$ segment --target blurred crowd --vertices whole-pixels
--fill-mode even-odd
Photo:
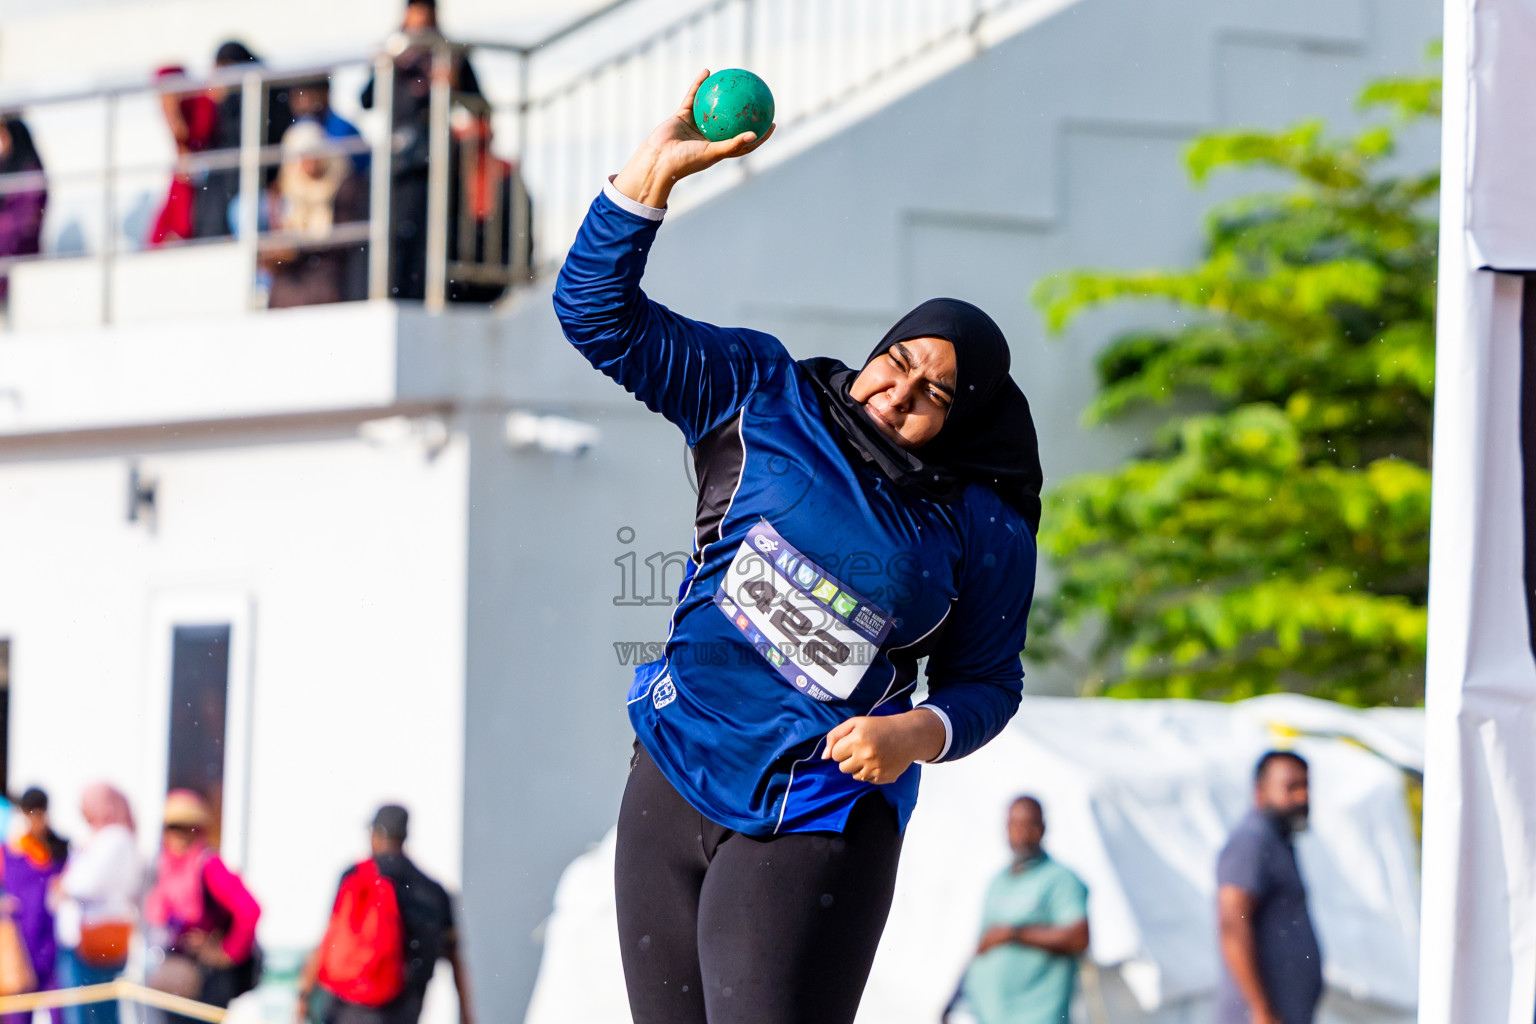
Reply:
[[[10,837],[0,859],[0,995],[105,983],[125,971],[136,934],[142,932],[150,986],[220,1006],[254,987],[261,968],[255,933],[261,907],[238,876],[220,858],[212,842],[213,816],[206,799],[188,790],[175,790],[167,795],[160,846],[152,866],[142,861],[134,816],[123,793],[107,783],[97,783],[83,791],[80,812],[89,832],[72,843],[57,833],[50,822],[48,795],[32,787],[7,807]],[[53,1024],[118,1024],[116,1000],[51,1010]],[[24,1024],[32,1014],[7,1016],[7,1024]],[[190,1019],[168,1014],[166,1021],[179,1022]]]
[[[271,309],[368,298],[367,224],[370,218],[371,151],[357,127],[332,110],[330,75],[280,77],[263,85],[260,145],[281,155],[261,166],[256,229],[264,235],[258,271]],[[217,48],[212,82],[197,83],[179,63],[155,71],[166,126],[177,155],[169,186],[142,244],[148,249],[183,242],[234,237],[239,234],[244,88],[237,82],[240,70],[265,70],[262,60],[243,43],[231,40]],[[507,269],[519,252],[525,267],[532,261],[531,209],[515,164],[494,154],[491,112],[464,51],[452,48],[447,74],[453,97],[446,242],[450,263]],[[431,111],[434,54],[441,41],[435,0],[407,0],[398,41],[389,47],[394,65],[390,109],[393,143],[390,173],[388,294],[396,299],[421,300],[426,295]],[[15,113],[0,116],[0,304],[7,297],[6,258],[37,255],[43,251],[43,221],[48,195],[47,173],[26,122]],[[506,290],[505,279],[449,272],[446,298],[458,302],[492,302]],[[373,109],[376,87],[371,77],[359,98],[363,109]],[[514,222],[524,226],[514,245]]]
[[[216,815],[205,797],[184,788],[167,794],[156,856],[144,864],[134,816],[122,791],[100,782],[84,789],[79,809],[88,833],[72,842],[57,833],[50,822],[48,794],[34,787],[0,805],[8,838],[0,855],[0,996],[101,984],[123,976],[141,939],[144,982],[150,988],[220,1008],[255,988],[262,977],[262,954],[256,938],[261,906],[238,873],[218,856]],[[465,1024],[472,1020],[449,894],[404,855],[409,813],[401,806],[385,805],[370,823],[370,855],[344,874],[324,939],[306,961],[300,980],[301,1017],[316,1024],[415,1024],[438,959],[453,966]],[[115,998],[49,1010],[54,1024],[119,1024],[119,1006]],[[192,1018],[157,1011],[156,1021],[191,1024]],[[29,1024],[31,1012],[6,1015],[2,1024]]]

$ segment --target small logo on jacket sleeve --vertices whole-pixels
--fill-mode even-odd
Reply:
[[[652,698],[653,705],[656,709],[660,709],[673,702],[677,696],[677,690],[669,675],[662,678],[656,685],[653,691]]]

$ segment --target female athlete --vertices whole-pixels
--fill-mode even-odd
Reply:
[[[587,359],[680,429],[693,452],[699,483],[694,549],[662,660],[638,668],[627,706],[639,740],[620,814],[616,868],[618,921],[629,1001],[636,1024],[846,1024],[854,1017],[890,906],[903,830],[917,798],[919,763],[953,760],[975,751],[999,732],[1019,706],[1026,618],[1034,583],[1041,474],[1029,404],[1009,376],[1008,344],[991,318],[967,302],[934,298],[902,317],[857,371],[826,357],[795,362],[775,337],[688,320],[646,297],[638,285],[674,182],[763,143],[751,133],[711,144],[696,130],[690,113],[701,74],[674,115],[657,128],[594,202],[560,273],[553,302],[567,337]],[[918,661],[927,657],[927,699],[912,707]]]

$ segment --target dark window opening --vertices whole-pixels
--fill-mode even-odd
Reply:
[[[173,641],[167,789],[189,789],[208,800],[214,822],[210,839],[217,846],[222,810],[226,719],[228,690],[230,625],[173,627]]]

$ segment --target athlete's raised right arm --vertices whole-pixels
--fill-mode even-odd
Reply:
[[[693,83],[676,113],[656,129],[592,205],[558,277],[553,303],[567,338],[594,365],[681,428],[690,445],[735,412],[747,395],[790,358],[775,338],[755,331],[722,328],[683,317],[646,297],[639,285],[671,186],[678,180],[723,159],[748,153],[760,142],[751,132],[725,142],[707,143],[692,124],[692,98],[705,74]]]

